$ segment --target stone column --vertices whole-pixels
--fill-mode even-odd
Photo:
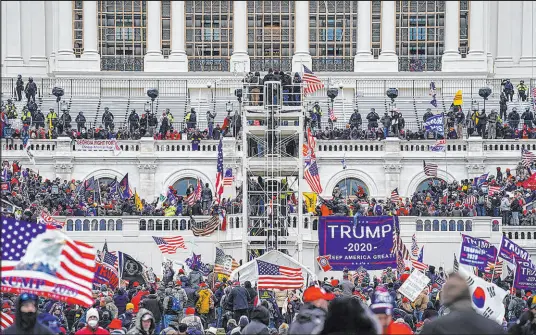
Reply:
[[[292,72],[303,72],[303,65],[307,66],[310,70],[315,71],[312,67],[312,59],[309,50],[309,1],[295,1],[295,32],[294,36],[295,44],[295,51],[292,60]]]
[[[354,61],[354,72],[365,72],[370,71],[371,67],[370,63],[374,61],[371,51],[371,1],[366,0],[364,1],[358,1],[358,23],[357,50]]]
[[[522,31],[523,36],[522,43],[521,62],[527,62],[532,64],[536,57],[536,34],[535,30],[536,28],[535,24],[536,16],[536,6],[533,1],[523,1],[522,8],[523,8],[522,23],[523,28]]]
[[[484,20],[485,10],[485,1],[472,1],[469,20],[469,40],[470,42],[468,55],[465,61],[467,61],[467,68],[472,71],[479,72],[487,72],[487,57],[485,51],[485,35],[484,30],[485,24]]]
[[[402,196],[410,196],[402,193],[404,192],[400,188],[400,176],[402,168],[402,164],[400,164],[400,161],[385,161],[384,165],[385,177],[385,194],[390,194],[394,189],[399,188],[399,194]]]
[[[21,1],[6,1],[1,4],[6,8],[4,20],[6,21],[6,28],[7,46],[5,50],[5,59],[4,66],[6,76],[15,76],[23,70],[22,45],[21,22]]]
[[[73,43],[73,7],[71,1],[58,1],[59,32],[58,49],[58,57],[62,59],[69,59],[74,58]]]
[[[247,27],[247,1],[234,1],[233,4],[233,52],[230,61],[230,72],[250,72],[250,59],[247,51],[248,49],[248,43],[247,36],[248,32]]]
[[[170,65],[170,70],[178,72],[188,72],[188,61],[185,49],[185,1],[171,1],[171,52],[169,57]]]
[[[83,46],[84,50],[81,58],[84,62],[84,71],[100,71],[100,56],[98,52],[98,37],[97,14],[97,1],[83,1],[83,33],[84,37],[83,42]]]
[[[147,51],[144,60],[144,72],[165,72],[169,71],[164,60],[161,49],[161,1],[147,1]]]
[[[139,187],[137,191],[139,195],[142,199],[146,199],[151,202],[156,196],[155,185],[155,173],[157,168],[157,164],[153,161],[140,161],[138,165],[139,175]]]
[[[459,63],[461,56],[459,52],[459,26],[460,22],[459,15],[459,1],[446,1],[445,5],[444,48],[444,52],[442,58],[442,72],[458,72],[460,68]]]
[[[513,63],[512,54],[512,26],[513,22],[511,21],[512,9],[512,3],[510,2],[498,1],[498,20],[501,24],[498,30],[497,41],[498,45],[497,48],[496,63]]]
[[[46,56],[45,47],[46,38],[45,29],[45,1],[31,1],[31,20],[29,20],[31,36],[30,52],[30,56],[29,60],[31,67],[32,74],[35,76],[41,75],[42,76],[46,76],[48,63]]]
[[[396,53],[396,27],[395,23],[396,15],[395,1],[382,1],[381,30],[382,37],[381,40],[381,53],[378,59],[378,65],[381,72],[398,72],[398,57]]]

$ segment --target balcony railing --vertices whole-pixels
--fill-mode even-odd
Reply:
[[[101,55],[101,71],[144,71],[144,56],[121,56],[111,55],[113,56]]]
[[[313,72],[354,72],[354,57],[323,57],[321,58],[313,58],[312,62]]]
[[[437,71],[441,71],[442,61],[441,62],[442,56],[399,56],[399,71],[404,72],[418,72]]]
[[[230,66],[229,65],[229,58],[207,58],[205,59],[189,59],[188,61],[189,67],[189,71],[194,72],[218,72],[222,71],[224,72],[229,71]]]
[[[261,72],[267,71],[271,68],[274,70],[287,71],[291,71],[292,65],[292,57],[250,57],[250,67],[252,72],[259,71],[263,71]]]

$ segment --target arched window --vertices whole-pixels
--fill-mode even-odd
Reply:
[[[100,177],[102,178],[98,178],[99,184],[102,186],[107,186],[109,185],[116,180],[116,178],[104,177]]]
[[[429,189],[431,185],[439,186],[442,180],[443,179],[432,178],[428,178],[423,181],[417,186],[416,192],[421,191],[425,191]]]
[[[181,196],[186,196],[186,192],[189,185],[191,185],[195,188],[197,184],[197,179],[189,177],[185,178],[183,178],[174,183],[173,187],[177,190],[177,194]]]
[[[369,190],[367,186],[362,180],[355,178],[346,178],[342,180],[335,186],[337,187],[341,190],[343,198],[344,197],[354,195],[358,192],[360,186],[368,196],[369,194]]]

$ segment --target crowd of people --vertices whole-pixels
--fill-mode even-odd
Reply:
[[[93,286],[94,305],[88,308],[43,298],[30,293],[14,294],[2,294],[2,313],[15,319],[11,326],[3,330],[3,334],[73,334],[77,335],[98,334],[187,335],[208,334],[244,335],[360,334],[497,334],[528,335],[536,334],[536,295],[530,290],[518,290],[504,298],[504,319],[502,325],[479,314],[472,308],[470,291],[465,278],[457,272],[448,274],[441,268],[429,267],[425,274],[431,281],[412,302],[398,290],[411,274],[409,267],[401,273],[388,267],[380,276],[372,276],[362,268],[357,275],[344,269],[341,280],[333,278],[310,282],[302,289],[260,290],[249,281],[232,281],[214,272],[213,267],[205,277],[194,264],[190,270],[182,268],[175,272],[172,267],[167,267],[162,279],[153,284],[131,282],[114,289],[105,284]],[[502,288],[509,290],[513,279],[511,274],[502,280],[498,275],[493,283]]]

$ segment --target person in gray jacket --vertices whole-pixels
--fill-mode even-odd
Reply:
[[[203,280],[203,276],[201,272],[199,272],[198,267],[197,265],[194,265],[192,271],[189,273],[188,278],[190,285],[194,289],[198,287],[199,283]]]
[[[216,112],[212,113],[210,112],[212,111],[207,111],[206,114],[207,121],[208,127],[208,139],[212,139],[213,137],[214,121],[217,114]]]
[[[270,331],[268,327],[270,316],[269,310],[262,306],[257,306],[252,310],[251,315],[251,320],[247,325],[241,332],[242,335],[257,335],[261,334],[265,335],[269,335]]]

